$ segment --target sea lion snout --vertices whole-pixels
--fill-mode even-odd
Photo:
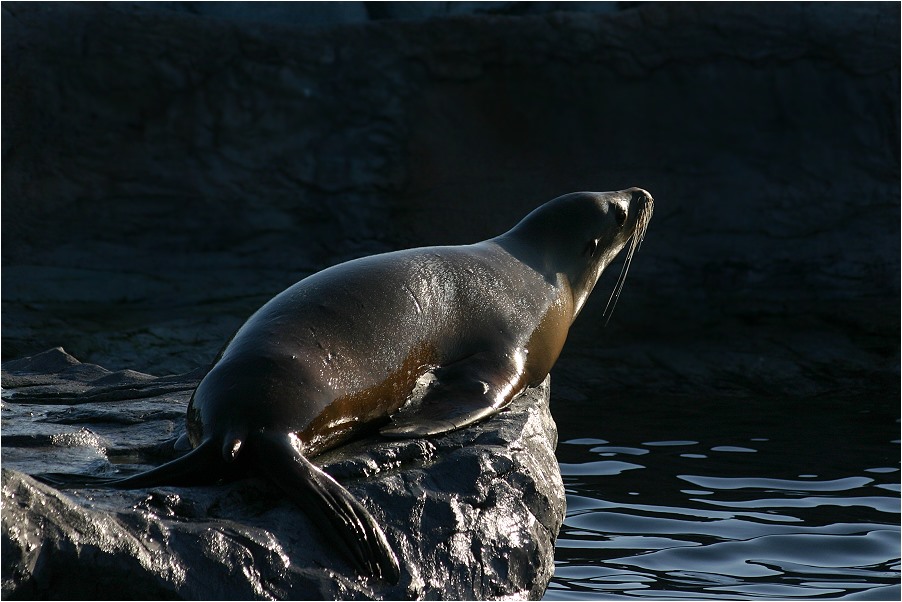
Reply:
[[[635,201],[646,202],[653,200],[651,194],[647,190],[637,187],[633,187],[626,190],[626,192],[631,194],[631,198]]]
[[[619,229],[626,229],[629,234],[639,226],[646,214],[650,215],[653,204],[653,199],[650,193],[641,188],[635,187],[614,193],[605,193],[602,197],[608,206],[606,213],[613,216]]]
[[[641,188],[634,187],[624,191],[629,194],[629,200],[630,208],[634,211],[642,212],[651,208],[654,202],[652,195],[647,191]]]
[[[626,202],[628,206],[628,214],[631,228],[644,232],[653,211],[654,204],[654,200],[650,193],[644,189],[635,187],[623,191],[626,196]]]

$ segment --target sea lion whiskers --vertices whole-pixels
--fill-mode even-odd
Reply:
[[[614,288],[603,312],[602,316],[606,317],[604,325],[607,326],[615,308],[624,284],[626,276],[630,266],[633,255],[637,246],[635,242],[631,242],[628,252]]]
[[[602,317],[606,316],[604,326],[607,326],[615,308],[621,292],[634,255],[640,246],[643,240],[653,212],[653,199],[650,197],[646,197],[647,201],[640,206],[638,210],[639,211],[623,265],[615,286],[603,312]]]

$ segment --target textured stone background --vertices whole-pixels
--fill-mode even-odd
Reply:
[[[899,282],[899,9],[893,4],[646,5],[610,14],[554,13],[536,16],[461,16],[420,21],[388,20],[337,27],[311,27],[221,18],[133,6],[3,4],[3,356],[8,359],[60,345],[84,360],[156,373],[183,371],[208,362],[229,333],[268,297],[310,272],[354,256],[413,245],[479,240],[508,228],[537,204],[566,191],[644,186],[657,197],[655,217],[612,324],[603,330],[599,321],[604,294],[596,294],[573,334],[620,358],[635,346],[645,374],[677,385],[683,379],[734,381],[760,369],[761,386],[818,387],[808,373],[816,369],[878,377],[897,363]]]

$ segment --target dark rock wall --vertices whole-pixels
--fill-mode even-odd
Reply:
[[[817,392],[817,373],[897,383],[899,274],[899,6],[891,3],[648,4],[609,14],[552,13],[533,16],[461,16],[424,20],[389,20],[320,28],[127,5],[3,3],[3,355],[7,359],[61,344],[85,359],[161,373],[207,363],[225,338],[258,304],[305,274],[354,256],[412,245],[474,241],[503,231],[540,202],[565,191],[643,186],[656,195],[656,214],[610,327],[601,329],[600,310],[614,275],[604,280],[573,333],[572,348],[601,347],[620,358],[636,347],[640,367],[671,387],[688,380],[717,388],[739,386],[760,357],[777,358],[757,375],[766,386],[798,385]],[[723,355],[740,345],[746,354]]]

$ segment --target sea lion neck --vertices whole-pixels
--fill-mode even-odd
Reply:
[[[553,261],[552,255],[553,247],[540,236],[532,235],[526,229],[522,229],[518,226],[505,233],[487,241],[496,245],[509,254],[515,259],[542,275],[545,280],[552,284],[556,284],[559,276],[563,275],[570,279],[566,271],[562,271],[560,262]]]

